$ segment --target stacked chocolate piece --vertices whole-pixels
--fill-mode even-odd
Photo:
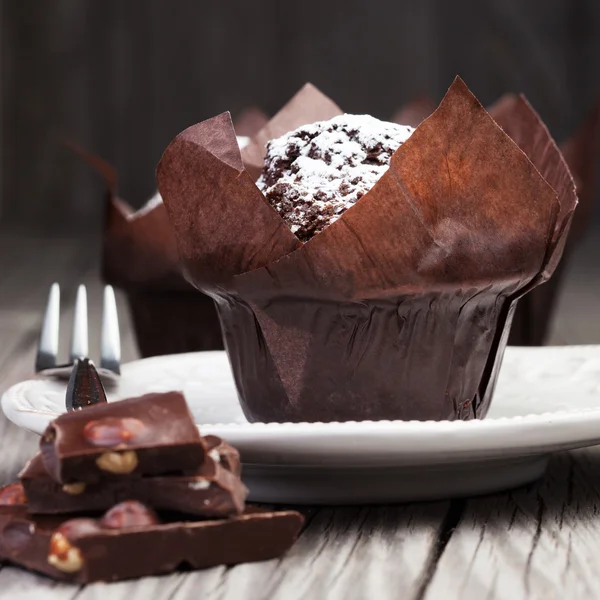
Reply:
[[[241,466],[238,452],[218,437],[200,435],[181,393],[169,392],[94,406],[62,415],[50,424],[41,439],[40,450],[22,470],[19,481],[0,489],[0,558],[57,579],[83,583],[118,580],[168,573],[181,568],[195,569],[265,560],[279,556],[293,544],[304,518],[294,511],[273,512],[245,506],[247,491],[240,478]]]

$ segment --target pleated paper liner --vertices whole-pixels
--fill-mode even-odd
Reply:
[[[252,137],[259,131],[269,122],[269,117],[260,109],[256,107],[250,107],[242,111],[242,112],[234,121],[237,136]]]
[[[107,199],[107,217],[105,221],[102,268],[102,276],[104,280],[125,292],[131,313],[139,349],[142,357],[185,352],[223,349],[223,342],[217,313],[212,298],[199,293],[186,282],[181,273],[174,237],[164,205],[160,201],[149,204],[145,210],[134,212],[114,195]]]
[[[596,188],[600,133],[600,103],[599,101],[577,131],[559,146],[575,181],[579,204],[564,253],[566,259],[585,235],[593,210]],[[547,339],[553,311],[567,262],[563,259],[549,282],[537,288],[521,300],[516,308],[508,343],[512,345],[536,346],[544,344]],[[435,107],[432,101],[426,97],[418,97],[397,110],[392,118],[393,122],[415,126],[419,124],[432,113]],[[519,110],[519,97],[513,94],[506,94],[487,110],[501,127],[510,126],[511,119],[519,117],[512,113]]]
[[[323,120],[327,120],[342,113],[341,109],[330,99],[308,82],[291,99],[283,108],[250,139],[250,143],[242,149],[242,156],[246,171],[256,180],[260,176],[263,166],[266,142],[300,126]]]
[[[106,205],[103,239],[102,274],[104,280],[125,292],[132,317],[138,346],[142,357],[199,351],[223,349],[223,341],[218,316],[212,299],[194,289],[182,276],[173,232],[160,196],[156,194],[142,209],[135,211],[117,195],[117,174],[114,168],[101,159],[75,146],[77,152],[101,174],[107,184]],[[268,117],[257,108],[249,108],[241,113],[236,121],[241,146],[249,140],[245,137],[254,135],[268,122]]]
[[[216,300],[242,408],[250,421],[337,421],[371,419],[466,419],[486,416],[517,299],[550,276],[558,263],[577,201],[569,170],[543,124],[527,104],[529,129],[518,130],[525,152],[499,127],[458,77],[437,109],[393,155],[390,167],[377,184],[337,221],[303,245],[257,189],[251,169],[261,162],[265,140],[308,122],[331,117],[340,112],[336,105],[310,85],[283,109],[241,153],[228,112],[183,131],[167,148],[157,169],[158,186],[170,216],[180,254],[189,281]],[[558,172],[543,174],[547,165]]]

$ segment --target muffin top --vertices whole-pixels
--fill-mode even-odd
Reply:
[[[281,216],[298,238],[305,242],[334,222],[351,206],[370,190],[388,168],[392,154],[415,131],[412,127],[381,121],[368,115],[356,115],[344,114],[329,120],[306,125],[269,142],[262,174],[256,183],[271,205]]]

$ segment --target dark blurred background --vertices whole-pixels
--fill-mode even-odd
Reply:
[[[120,195],[137,207],[155,192],[154,169],[166,144],[183,128],[228,109],[236,116],[246,107],[255,105],[271,115],[306,81],[313,82],[348,112],[369,113],[388,120],[397,108],[416,97],[427,96],[438,102],[457,73],[486,106],[508,91],[523,92],[541,115],[559,143],[576,130],[600,99],[600,3],[596,0],[507,0],[321,1],[283,2],[279,0],[214,2],[154,0],[2,0],[1,7],[2,88],[1,97],[0,224],[4,230],[101,231],[104,206],[103,185],[96,175],[57,141],[66,135],[118,168]],[[593,312],[600,289],[600,276],[596,267],[600,233],[600,203],[596,201],[589,227],[570,259],[558,309],[572,324],[553,331],[554,342],[600,341],[599,311]]]

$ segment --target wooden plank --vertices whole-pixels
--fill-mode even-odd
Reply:
[[[307,530],[290,553],[273,572],[267,584],[268,597],[280,599],[295,598],[315,598],[327,591],[327,599],[344,600],[351,597],[360,598],[378,597],[384,599],[396,599],[401,588],[403,598],[407,600],[418,597],[423,579],[427,578],[428,565],[442,531],[449,508],[449,502],[401,506],[359,507],[320,510],[312,519]]]
[[[106,600],[107,594],[110,596],[110,600],[157,600],[174,598],[178,588],[187,576],[183,574],[177,574],[161,577],[148,577],[133,581],[107,584],[101,583],[92,584],[82,588],[76,596],[77,600]],[[200,597],[205,600],[206,596],[202,593],[202,589],[196,589],[196,598]]]
[[[494,598],[503,599],[563,598],[575,599],[593,597],[600,583],[595,567],[600,525],[595,521],[600,508],[600,450],[587,450],[554,458],[545,481],[524,489],[474,500],[401,506],[326,508],[310,511],[308,526],[293,549],[280,560],[107,585],[97,584],[83,588],[61,585],[7,566],[0,571],[0,590],[16,600],[31,598],[98,598],[110,592],[111,597],[129,599],[161,598],[226,600],[235,598],[262,599],[328,598],[333,600],[370,597],[416,599],[447,599]],[[64,285],[63,323],[67,326],[76,285],[81,280],[89,286],[91,345],[96,346],[101,310],[101,288],[95,263],[96,250],[75,239],[49,240],[11,237],[0,239],[0,389],[31,374],[36,340],[49,282],[59,278]],[[38,438],[13,426],[2,416],[0,420],[0,483],[10,481],[36,449]],[[136,355],[130,321],[119,296],[124,355],[131,359]]]
[[[102,303],[102,289],[97,270],[97,245],[78,238],[41,238],[7,234],[0,244],[0,283],[3,292],[0,299],[0,393],[14,383],[32,377],[36,345],[49,286],[54,280],[62,283],[61,322],[61,353],[66,356],[69,341],[72,306],[77,284],[81,282],[88,286],[90,346],[98,354]],[[0,438],[3,444],[3,458],[0,462],[0,482],[5,483],[14,478],[19,470],[35,451],[38,438],[14,426],[2,415],[0,419]],[[119,296],[123,358],[128,361],[137,357],[130,319],[123,302],[123,298]],[[12,249],[11,254],[1,252],[8,247]]]
[[[591,449],[556,456],[552,461],[546,478],[538,483],[516,491],[468,501],[462,518],[446,546],[424,596],[426,600],[440,598],[462,600],[493,598],[500,600],[531,600],[539,598],[566,598],[576,600],[597,597],[600,581],[597,563],[600,534],[600,523],[597,516],[600,511],[600,449]]]
[[[294,600],[302,598],[345,600],[352,598],[368,598],[397,599],[400,589],[404,600],[418,599],[423,580],[427,578],[429,563],[448,512],[449,502],[415,505],[370,507],[326,508],[312,511],[308,525],[293,548],[281,559],[258,564],[244,564],[227,569],[221,568],[188,575],[174,597],[178,600],[193,599],[199,595],[208,600],[231,600],[243,597],[249,600]]]
[[[74,294],[78,283],[84,283],[88,289],[90,349],[98,348],[102,305],[102,285],[99,279],[94,257],[99,255],[86,241],[77,239],[46,239],[12,236],[12,261],[0,251],[0,284],[6,292],[0,300],[0,390],[4,390],[10,385],[31,376],[38,334],[49,285],[56,280],[62,283],[61,329],[67,331],[67,335],[61,335],[61,350],[66,353]],[[82,590],[77,586],[58,584],[49,579],[10,566],[0,569],[0,589],[14,600],[24,600],[42,597],[52,600],[66,600],[76,597],[99,597],[107,592],[107,586],[103,584],[88,586]],[[0,485],[13,480],[25,463],[37,450],[39,437],[18,428],[0,414],[0,438],[1,442]],[[110,584],[111,596],[130,599],[163,598],[171,597],[186,575],[177,574],[169,577],[143,579],[139,581]],[[126,361],[137,357],[131,322],[122,296],[118,295],[123,357]],[[0,247],[9,245],[4,237]]]
[[[11,385],[32,375],[37,338],[49,286],[54,280],[61,279],[68,284],[90,270],[91,258],[89,247],[71,238],[42,238],[3,231],[0,244],[0,283],[2,291],[0,298],[0,334],[2,341],[0,353],[0,393]],[[2,442],[2,459],[0,463],[0,483],[4,484],[14,478],[20,469],[36,450],[38,438],[14,426],[2,415],[0,419],[0,438]]]
[[[10,234],[1,231],[0,240],[0,321],[0,392],[16,382],[31,376],[37,339],[50,284],[57,280],[61,286],[61,355],[66,356],[69,342],[74,298],[78,283],[84,283],[88,288],[90,352],[94,358],[99,353],[102,300],[102,287],[98,272],[99,243],[97,239],[62,237],[56,238]],[[122,346],[122,358],[124,362],[132,360],[139,356],[135,343],[130,316],[124,298],[117,292]]]
[[[29,573],[14,567],[3,567],[0,573],[0,594],[11,600],[58,600],[72,600],[78,592],[79,587],[72,585],[55,582],[44,577]]]
[[[60,274],[65,279],[76,276],[81,270],[80,258],[72,240],[48,239],[6,234],[0,244],[0,284],[2,288],[0,299],[0,338],[2,342],[0,353],[0,392],[11,384],[31,376],[37,337],[49,284]],[[55,583],[50,580],[13,567],[3,567],[0,571],[0,590],[15,600],[25,600],[38,598],[42,595],[50,600],[67,600],[73,598],[79,587]],[[18,428],[1,415],[0,422],[1,455],[0,466],[0,483],[3,484],[13,480],[24,464],[37,450],[39,437]]]
[[[77,599],[99,599],[108,592],[115,599],[175,598],[179,600],[201,597],[206,600],[230,600],[242,597],[249,600],[274,599],[326,598],[331,600],[369,597],[376,589],[378,598],[396,599],[399,588],[403,590],[402,597],[408,600],[419,598],[423,582],[429,575],[430,562],[449,503],[436,503],[402,507],[379,507],[324,509],[316,511],[308,527],[292,550],[283,559],[228,568],[220,567],[199,572],[111,584],[94,584],[81,589],[76,595]],[[0,584],[6,578],[7,591],[16,594],[22,587],[41,590],[50,598],[64,598],[68,590],[61,586],[59,597],[50,581],[27,573],[3,575],[6,570],[0,572]]]

